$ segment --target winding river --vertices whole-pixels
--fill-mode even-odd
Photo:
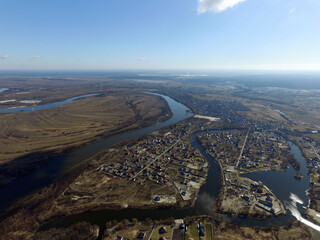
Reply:
[[[68,216],[54,221],[44,226],[43,230],[55,227],[65,227],[80,221],[86,221],[104,228],[106,222],[113,220],[131,219],[135,218],[142,220],[148,217],[155,220],[168,218],[172,217],[176,218],[184,218],[189,216],[206,215],[213,215],[212,207],[219,193],[220,187],[220,171],[219,166],[214,160],[197,141],[195,136],[192,136],[192,143],[193,147],[197,147],[209,162],[210,166],[206,183],[201,188],[194,207],[190,209],[183,210],[167,209],[153,209],[147,210],[135,209],[107,210],[93,211],[76,215]],[[299,148],[288,140],[291,147],[291,152],[301,165],[301,173],[306,177],[299,181],[294,178],[295,172],[291,164],[286,172],[272,171],[268,171],[243,175],[257,181],[261,181],[274,191],[278,198],[283,202],[290,201],[290,194],[293,193],[303,200],[304,204],[298,206],[298,210],[302,212],[302,206],[307,206],[307,197],[305,192],[309,186],[309,180],[305,161]],[[289,213],[279,217],[272,217],[265,219],[257,219],[238,216],[230,216],[222,214],[215,214],[215,215],[235,224],[249,226],[260,226],[265,227],[269,225],[279,225],[283,226],[288,225],[297,219]]]
[[[61,106],[72,102],[79,99],[88,97],[93,96],[99,95],[101,93],[96,93],[92,94],[88,94],[69,98],[63,101],[46,104],[33,106],[25,107],[6,108],[0,108],[0,113],[13,113],[24,112],[35,111],[51,109],[52,108]],[[8,90],[7,88],[6,90]]]
[[[115,144],[120,143],[126,140],[134,139],[157,130],[164,127],[169,126],[192,116],[187,107],[179,103],[167,96],[155,94],[164,98],[168,103],[173,115],[170,119],[164,122],[148,127],[131,132],[107,138],[95,143],[90,144],[80,150],[55,157],[45,166],[41,167],[31,174],[12,181],[4,188],[0,190],[0,200],[1,212],[17,200],[42,187],[49,185],[53,180],[67,172],[71,168],[92,156],[98,152]],[[112,220],[119,220],[136,218],[141,219],[148,217],[152,219],[162,219],[171,217],[180,218],[197,215],[212,214],[212,206],[219,193],[220,187],[220,171],[218,165],[196,140],[196,136],[192,136],[192,145],[198,148],[206,158],[210,164],[207,180],[206,184],[201,187],[198,198],[193,208],[185,210],[163,209],[149,210],[133,209],[93,211],[81,214],[64,217],[54,221],[45,226],[45,228],[66,226],[79,221],[86,221],[104,227],[106,222]],[[309,179],[305,160],[302,155],[301,150],[293,143],[288,141],[292,153],[301,166],[301,172],[304,178],[299,181],[294,178],[295,171],[290,165],[286,172],[280,172],[270,171],[255,173],[251,173],[244,176],[257,181],[261,181],[269,187],[277,196],[283,202],[290,201],[289,195],[293,193],[303,200],[304,204],[298,206],[301,213],[303,206],[307,206],[308,200],[305,192],[309,186]],[[263,220],[259,220],[251,218],[237,217],[231,217],[224,215],[219,215],[233,223],[251,226],[267,226],[268,224],[287,225],[295,220],[295,219],[290,213],[285,216],[274,217]]]
[[[94,143],[89,144],[82,148],[76,151],[60,155],[52,158],[47,165],[41,167],[32,173],[26,176],[18,178],[12,181],[0,190],[0,212],[2,212],[16,201],[38,189],[47,186],[60,176],[61,176],[73,167],[94,155],[102,150],[124,141],[134,139],[171,125],[188,118],[192,116],[187,107],[175,101],[171,98],[163,95],[153,94],[163,97],[167,102],[172,112],[172,117],[165,121],[151,126],[127,133],[113,136]],[[39,105],[38,108],[31,109],[33,108],[23,109],[26,111],[34,111],[52,108],[69,103],[77,99],[96,95],[98,94],[89,94],[71,98],[61,102],[44,105]],[[14,109],[18,113],[18,109]]]

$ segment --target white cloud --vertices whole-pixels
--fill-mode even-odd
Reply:
[[[0,57],[2,59],[8,59],[9,57],[9,55],[4,55]]]
[[[145,61],[146,59],[146,57],[140,57],[139,59],[140,63],[141,61]]]
[[[294,8],[290,9],[289,12],[290,14],[294,13],[296,9]]]
[[[36,60],[40,58],[40,56],[36,56],[38,55],[34,56],[33,56],[28,59],[30,60]]]
[[[241,2],[245,1],[247,0],[198,0],[198,8],[197,10],[199,14],[207,12],[217,12],[215,13],[221,12],[229,8],[231,8]]]

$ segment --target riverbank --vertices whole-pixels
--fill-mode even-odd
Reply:
[[[208,184],[203,185],[200,192],[197,200],[194,209],[189,209],[181,211],[162,209],[158,211],[154,210],[151,212],[147,210],[143,210],[125,209],[114,212],[110,210],[96,211],[92,213],[95,217],[91,217],[91,214],[84,214],[73,216],[67,217],[49,224],[49,226],[63,226],[72,222],[88,219],[93,222],[97,221],[101,222],[104,219],[111,219],[105,216],[117,214],[116,219],[129,218],[139,217],[139,218],[143,219],[147,216],[158,219],[160,216],[160,219],[166,216],[172,216],[172,214],[176,216],[196,215],[200,212],[206,213],[208,211],[207,209],[212,207],[216,200],[215,196],[218,196],[218,191],[211,196],[213,187],[214,189],[216,185],[211,183],[218,183],[219,179],[215,180],[214,176],[221,176],[219,168],[215,166],[214,159],[210,160],[212,158],[204,152],[201,146],[196,144],[196,139],[194,139],[193,142],[201,152],[208,160],[214,166],[214,173],[212,167],[209,171],[210,175],[209,173],[207,180]],[[233,221],[246,225],[248,224],[250,226],[263,225],[264,221],[255,220],[256,219],[250,218],[243,219],[240,215],[240,218],[234,217],[231,218],[231,221]],[[278,217],[270,217],[265,220],[266,223],[271,224],[275,221],[275,224],[286,225],[292,222],[290,216],[282,216]],[[284,172],[279,172],[281,175],[288,175],[288,176],[284,182],[289,181],[288,177],[291,179],[291,183],[294,179],[293,176],[291,177],[291,171],[290,168],[288,173]],[[278,172],[269,172],[263,172],[268,175],[278,173]],[[267,192],[271,190],[266,189]],[[216,190],[219,191],[219,188]],[[282,195],[282,199],[284,199]],[[142,218],[141,213],[143,216]]]
[[[201,134],[197,135],[198,139],[207,151],[219,165],[221,174],[220,181],[221,187],[218,198],[215,202],[213,209],[215,212],[263,219],[270,217],[284,215],[286,211],[282,203],[268,187],[259,182],[253,181],[248,178],[239,176],[244,172],[258,172],[262,170],[271,170],[271,167],[276,166],[278,170],[285,166],[284,164],[287,160],[286,156],[290,156],[289,147],[284,140],[273,135],[254,132],[249,134],[250,130],[244,131],[239,131],[235,130],[229,131],[208,131]]]
[[[62,194],[57,197],[52,207],[54,209],[59,209],[59,215],[74,214],[101,209],[123,209],[127,208],[146,209],[160,209],[158,208],[184,209],[193,207],[197,198],[200,188],[206,181],[209,165],[197,149],[191,147],[190,136],[185,134],[184,127],[195,128],[188,122],[184,122],[176,125],[174,129],[164,129],[145,138],[141,141],[134,142],[128,145],[120,146],[103,151],[90,160],[89,167],[71,183],[65,189]]]
[[[106,223],[105,219],[112,220],[119,220],[138,217],[136,218],[144,219],[149,216],[155,219],[164,219],[170,216],[174,216],[183,218],[188,215],[191,216],[199,216],[199,212],[204,214],[209,209],[204,209],[207,207],[211,208],[215,200],[215,197],[219,195],[212,191],[213,188],[219,188],[218,181],[212,180],[213,175],[219,176],[219,172],[213,172],[210,168],[208,176],[204,176],[207,178],[207,183],[203,185],[203,186],[198,193],[197,200],[193,209],[188,209],[181,211],[173,209],[156,209],[154,210],[130,209],[128,203],[128,206],[124,205],[114,205],[110,207],[117,208],[120,206],[123,210],[115,210],[93,211],[88,212],[76,215],[73,215],[73,209],[66,209],[70,211],[63,212],[63,207],[59,208],[56,204],[53,209],[51,203],[44,198],[40,198],[39,202],[43,201],[43,208],[39,210],[45,213],[54,215],[55,211],[60,211],[61,215],[71,215],[52,222],[48,226],[66,226],[73,222],[81,221],[84,219],[90,221],[90,223],[94,223],[99,222],[99,227]],[[78,205],[79,207],[77,210],[80,212],[84,212],[88,210],[87,206],[92,207],[92,209],[100,209],[96,206],[90,205],[90,198],[93,195],[87,194],[76,195],[77,191],[77,185],[81,186],[83,184],[76,184],[78,181],[74,178],[68,183],[64,189],[60,189],[58,193],[59,197],[63,195],[68,196],[75,201],[89,201],[89,204]],[[14,224],[18,224],[16,219],[21,219],[19,218],[26,219],[33,225],[34,229],[39,229],[39,221],[44,221],[40,224],[43,224],[53,219],[38,212],[38,208],[35,211],[34,206],[37,206],[37,202],[29,204],[30,208],[24,212],[26,214],[30,211],[35,214],[35,219],[29,218],[23,218],[23,215],[19,215],[20,213],[15,216],[7,221],[13,224],[9,227],[15,228]],[[106,163],[101,163],[97,162],[98,164],[91,166],[93,171],[99,172],[100,167],[103,167],[100,172],[102,176],[95,174],[99,181],[99,183],[104,183],[104,181],[108,182],[109,180],[106,172],[109,172],[109,170],[116,170],[114,174],[122,175],[123,171],[123,167],[121,170],[121,164],[112,166]],[[176,175],[186,176],[189,169],[181,170],[175,170]],[[250,226],[254,226],[255,222],[250,225],[251,218],[240,220],[245,224],[248,222]],[[148,170],[146,166],[142,166],[141,173],[148,175]],[[178,146],[173,144],[179,144],[179,139],[175,139],[168,143],[171,145]],[[175,156],[170,156],[162,155],[166,157],[160,160],[163,160],[162,164],[169,160],[168,157],[172,158]],[[149,196],[156,197],[160,197],[160,202],[162,197],[166,196],[166,194],[158,194],[152,195]],[[154,182],[160,182],[163,180],[160,173]],[[71,185],[73,186],[73,192],[63,191]],[[204,127],[211,127],[206,124],[202,122],[202,126],[199,126],[199,129],[207,129]],[[187,123],[184,129],[180,130],[184,132],[189,132],[188,127],[189,123]],[[185,118],[187,117],[185,109],[181,113]],[[272,224],[272,221],[277,221],[277,218],[274,218],[267,222]],[[104,160],[103,158],[105,154],[101,154],[98,158]],[[178,187],[176,194],[184,189]],[[137,152],[133,153],[131,152],[127,154],[133,154],[137,155],[142,153]],[[102,149],[106,147],[105,142],[104,142],[99,145],[103,145]],[[210,160],[208,160],[212,166],[216,165]],[[38,201],[39,197],[35,197],[34,201]],[[123,185],[122,191],[128,186]],[[283,224],[289,223],[285,219]],[[184,149],[182,145],[178,149]],[[140,152],[146,152],[142,148]],[[190,119],[190,121],[197,121],[194,119]],[[170,131],[175,128],[170,127]],[[140,161],[144,159],[139,159],[134,159]],[[118,175],[116,179],[121,179]],[[139,180],[140,174],[136,179]],[[107,155],[106,160],[110,158]],[[91,175],[85,176],[91,178]],[[132,142],[132,146],[134,146],[134,142]],[[160,151],[157,155],[161,155]],[[133,158],[137,158],[137,156],[133,156]],[[154,158],[150,163],[153,163]],[[140,171],[139,171],[134,174],[138,174]],[[206,190],[210,189],[210,191],[203,191]],[[206,156],[207,159],[211,159],[210,158]],[[171,198],[164,198],[163,200]],[[203,156],[206,155],[202,152]],[[147,171],[143,173],[144,170],[147,170]],[[214,170],[217,170],[216,166]],[[182,175],[181,172],[185,172]],[[70,195],[74,193],[74,196]],[[265,222],[261,222],[262,225]],[[214,123],[217,124],[222,124],[220,123]],[[188,167],[189,162],[186,166]],[[56,198],[52,199],[55,201]],[[108,166],[103,166],[106,164]],[[87,178],[82,178],[85,180]],[[140,184],[140,181],[137,183]],[[149,132],[153,132],[154,130]],[[97,187],[101,187],[101,185]],[[199,147],[196,148],[200,149]]]
[[[307,170],[303,170],[308,174],[304,173],[302,176],[308,179],[310,183],[309,187],[306,192],[309,199],[308,206],[311,210],[320,212],[320,184],[319,180],[320,178],[320,174],[318,170],[319,168],[319,160],[320,160],[318,152],[319,150],[319,144],[312,138],[318,138],[312,134],[308,134],[306,137],[300,136],[295,136],[289,135],[288,138],[294,143],[298,146],[307,164]],[[313,218],[312,214],[310,217]]]
[[[1,170],[0,171],[0,184],[4,185],[15,178],[28,174],[49,161],[56,156],[72,152],[105,138],[136,130],[168,119],[173,116],[166,101],[159,97],[144,94],[130,93],[128,94],[122,94],[94,97],[94,102],[91,98],[86,99],[82,99],[61,107],[37,112],[26,112],[0,116],[3,129],[0,133],[3,137],[0,143],[1,148],[0,153]],[[15,146],[14,141],[19,141],[19,147]]]
[[[145,219],[146,216],[154,217],[162,219],[169,215],[170,216],[174,215],[175,216],[197,215],[197,210],[202,203],[203,194],[200,190],[196,205],[196,209],[188,209],[181,211],[173,209],[173,206],[163,205],[161,209],[157,210],[147,210],[147,208],[158,208],[154,206],[144,207],[140,207],[136,210],[134,209],[130,209],[130,206],[119,205],[119,204],[107,206],[107,208],[119,209],[121,208],[123,210],[115,210],[93,211],[94,210],[102,209],[106,207],[106,206],[100,205],[102,208],[88,204],[81,207],[77,209],[68,209],[71,211],[65,212],[61,211],[59,215],[72,215],[50,223],[46,226],[65,226],[73,222],[80,221],[84,219],[88,219],[93,222],[97,221],[102,222],[108,215],[108,219],[113,220],[115,216],[119,220],[126,218],[130,219],[135,217],[139,217],[141,219]],[[75,179],[74,179],[64,186],[70,186],[70,183],[74,183],[79,182]],[[38,219],[45,219],[40,213],[36,212]],[[103,158],[106,154],[101,152],[100,156],[95,156],[99,159]],[[50,209],[51,205],[50,202],[46,202],[47,206],[43,209]],[[211,203],[206,196],[205,200],[207,205]],[[97,166],[100,166],[100,164],[94,166],[93,170],[98,171]],[[136,142],[133,142],[128,145],[132,146],[136,146]],[[73,214],[89,211],[91,212],[75,215]],[[265,216],[250,215],[256,217],[265,218]],[[60,191],[59,196],[62,196],[64,192]],[[63,210],[63,208],[55,208],[55,210]],[[46,222],[53,220],[53,218],[46,220]],[[72,197],[68,192],[66,196]],[[207,188],[205,183],[203,190]],[[117,146],[117,149],[121,149],[121,147]],[[51,210],[47,212],[53,213]],[[243,217],[241,221],[245,221]],[[294,180],[293,175],[291,180]],[[167,209],[168,206],[172,209]],[[210,180],[211,183],[215,181]],[[245,218],[249,220],[250,222],[250,218]],[[266,189],[265,191],[271,191]],[[55,218],[59,216],[57,214]],[[267,221],[271,223],[273,221]],[[220,201],[218,199],[216,202]],[[81,200],[77,199],[76,201]]]
[[[27,219],[28,224],[33,225],[42,225],[56,218],[68,215],[74,215],[90,211],[96,211],[100,209],[124,209],[128,208],[149,209],[162,209],[158,211],[166,209],[181,209],[192,208],[195,202],[200,188],[204,183],[207,176],[207,169],[209,166],[201,156],[197,149],[192,149],[189,135],[184,138],[179,134],[185,134],[186,127],[190,128],[189,122],[183,122],[174,128],[164,129],[157,133],[153,133],[151,137],[144,137],[142,142],[133,141],[99,153],[89,160],[88,162],[81,165],[73,171],[68,173],[57,182],[44,189],[21,202],[5,216],[2,223],[5,224],[16,218]],[[158,183],[148,180],[148,183],[139,184],[139,177],[135,176],[136,182],[128,181],[120,177],[102,173],[100,167],[106,165],[100,165],[107,159],[108,165],[112,166],[112,160],[123,159],[130,151],[134,151],[134,154],[141,152],[136,158],[142,159],[141,153],[148,153],[148,155],[153,152],[161,156],[161,161],[154,164],[161,164],[164,172],[167,172],[170,185],[164,184],[160,184],[160,179],[157,180]],[[181,182],[176,174],[177,169],[184,175],[192,175]],[[171,195],[176,201],[168,202],[162,200],[169,199]],[[177,165],[182,156],[184,156],[183,165]],[[168,163],[165,170],[165,163],[163,159],[171,159]],[[18,207],[23,204],[25,211],[21,212]],[[194,131],[198,131],[202,125],[194,127]],[[125,156],[118,156],[116,152],[120,153],[125,152]],[[170,151],[166,150],[166,145],[171,145]],[[129,158],[133,162],[136,159],[133,156]],[[157,144],[160,142],[165,145],[161,147]],[[36,210],[32,210],[33,206],[37,206]],[[163,154],[159,149],[164,148]],[[12,223],[13,228],[17,223]],[[190,179],[190,183],[187,183],[187,179]],[[181,148],[186,150],[181,152]],[[181,167],[186,168],[181,171]],[[143,149],[149,146],[149,149]],[[183,189],[187,187],[188,191]],[[174,143],[177,143],[176,148]],[[190,159],[186,158],[188,155]]]
[[[249,195],[241,194],[232,194],[234,191],[234,189],[223,186],[215,203],[213,209],[213,211],[217,213],[228,214],[245,217],[259,219],[265,219],[270,217],[279,216],[287,214],[287,212],[279,199],[265,186],[261,184],[260,188],[263,189],[262,192],[258,198]],[[246,179],[246,181],[255,182],[249,179]]]
[[[4,224],[1,228],[2,234],[7,236],[15,232],[18,227],[21,234],[27,234],[36,230],[41,225],[51,217],[55,216],[52,211],[47,210],[52,207],[51,203],[56,197],[61,195],[66,187],[82,172],[88,167],[86,160],[90,155],[117,143],[137,138],[144,135],[155,131],[167,126],[169,126],[189,117],[191,115],[186,113],[187,108],[180,104],[165,96],[161,96],[166,100],[173,114],[169,120],[156,124],[156,125],[125,134],[115,136],[87,146],[77,151],[70,156],[67,155],[61,158],[55,160],[54,166],[50,163],[46,168],[50,168],[50,171],[59,171],[60,179],[53,184],[31,195],[15,205],[11,210],[1,217],[1,225]],[[24,181],[20,183],[24,187],[23,191],[30,193],[30,190],[36,187],[35,182],[40,186],[42,186],[47,183],[49,179],[39,182],[39,170],[26,179],[37,179],[37,182],[32,181],[33,186],[30,189],[28,182]],[[41,174],[40,176],[55,177],[47,174],[45,175]],[[68,172],[68,169],[73,169],[74,173]],[[67,169],[65,170],[60,168],[60,165]],[[4,201],[8,198],[3,198],[0,200]],[[19,207],[22,205],[24,206],[23,210]],[[12,192],[9,192],[9,197]],[[3,203],[2,207],[6,206]],[[37,206],[35,210],[34,206]]]

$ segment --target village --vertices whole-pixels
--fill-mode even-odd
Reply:
[[[106,224],[106,230],[101,239],[106,240],[128,240],[132,239],[151,240],[202,240],[225,239],[312,239],[306,234],[307,231],[304,225],[293,225],[290,227],[273,227],[267,226],[263,228],[258,228],[250,229],[250,227],[237,225],[217,220],[211,217],[199,216],[197,217],[190,217],[182,219],[153,220],[149,219],[142,221],[135,219],[130,221],[126,220],[116,223],[110,222]],[[313,234],[317,236],[317,232]]]
[[[119,155],[110,162],[110,159],[96,169],[99,173],[121,178],[134,183],[138,186],[143,184],[147,181],[162,186],[173,186],[183,201],[194,200],[196,194],[200,188],[205,182],[207,175],[209,164],[201,154],[198,149],[191,146],[189,131],[185,131],[180,128],[163,133],[156,133],[147,139],[136,144],[123,147]],[[161,195],[156,195],[152,197],[154,203],[168,202],[172,197]]]
[[[295,137],[295,141],[300,147],[306,159],[309,171],[310,181],[311,186],[319,187],[320,185],[320,145],[314,138],[318,137],[318,133],[317,131],[313,131],[309,134],[304,136]]]
[[[253,181],[240,175],[246,173],[259,171],[278,170],[284,170],[288,164],[289,148],[284,139],[273,134],[254,132],[250,132],[249,128],[247,131],[242,130],[224,131],[220,131],[210,132],[198,135],[198,139],[206,149],[213,157],[219,163],[222,174],[222,191],[215,205],[215,209],[219,212],[257,216],[261,217],[286,214],[286,212],[282,203],[263,183]]]
[[[135,221],[129,222],[122,222],[115,226],[108,228],[104,235],[102,239],[107,240],[113,240],[146,239],[175,240],[194,239],[209,240],[213,240],[213,224],[212,219],[204,217],[198,217],[200,218],[181,219],[169,220],[157,222],[148,221],[136,222]]]

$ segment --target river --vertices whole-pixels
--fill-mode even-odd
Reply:
[[[0,88],[0,93],[4,92],[5,91],[10,90],[7,88]]]
[[[220,171],[219,166],[197,141],[195,134],[192,138],[192,146],[197,147],[209,162],[210,166],[206,183],[201,188],[194,207],[190,209],[181,210],[169,209],[159,209],[147,210],[135,209],[107,210],[93,211],[85,213],[64,217],[48,224],[42,229],[47,229],[53,227],[64,227],[80,221],[86,221],[99,226],[103,228],[108,221],[115,220],[131,219],[135,218],[142,220],[148,217],[155,220],[168,218],[172,217],[176,219],[190,216],[205,215],[209,215],[213,214],[212,207],[219,193],[220,187],[219,178],[220,180]],[[305,192],[308,188],[309,184],[309,178],[307,174],[307,170],[306,163],[299,148],[293,143],[287,140],[291,148],[291,152],[301,165],[301,173],[306,177],[299,181],[294,178],[295,172],[291,164],[286,172],[275,171],[267,171],[247,174],[242,176],[248,177],[256,181],[261,181],[274,191],[277,197],[283,202],[290,201],[290,194],[294,194],[304,201],[303,205],[297,206],[302,213],[302,206],[307,206],[307,197]],[[265,227],[269,225],[279,225],[283,226],[288,225],[296,220],[290,213],[279,217],[272,217],[265,219],[261,219],[247,218],[239,216],[230,216],[222,214],[215,214],[234,224],[249,226],[260,226]]]
[[[192,114],[187,112],[188,108],[167,96],[155,94],[164,98],[168,103],[173,115],[169,120],[158,124],[131,132],[104,139],[96,143],[92,143],[77,151],[61,155],[53,158],[47,165],[40,168],[33,173],[10,182],[5,188],[0,191],[0,202],[1,210],[3,211],[18,199],[25,196],[38,189],[48,185],[55,179],[62,175],[74,166],[89,158],[98,152],[113,145],[127,140],[134,139],[153,132],[164,127],[169,126],[192,116]],[[184,210],[164,209],[147,210],[135,209],[109,210],[93,211],[76,215],[68,216],[54,221],[45,226],[45,228],[66,226],[79,221],[86,221],[104,227],[106,222],[112,220],[119,220],[136,218],[141,219],[148,217],[152,219],[162,219],[171,217],[178,218],[182,218],[195,215],[212,214],[212,207],[219,193],[220,187],[220,170],[218,165],[196,140],[196,136],[192,136],[192,145],[198,148],[206,158],[210,164],[207,181],[201,188],[196,202],[194,208]],[[286,172],[282,172],[268,171],[256,173],[251,173],[244,176],[257,181],[261,181],[271,189],[282,202],[286,201],[290,201],[290,194],[293,193],[303,200],[305,206],[307,206],[307,197],[305,192],[309,186],[309,179],[307,172],[306,162],[302,155],[301,150],[293,143],[288,141],[292,153],[301,166],[301,172],[304,178],[299,181],[294,178],[295,171],[290,165]],[[268,224],[283,225],[288,225],[296,219],[288,213],[286,216],[274,217],[263,220],[250,218],[221,216],[231,222],[242,225],[255,226],[267,226]],[[302,204],[299,208],[300,212],[302,211]]]
[[[100,141],[89,144],[79,150],[54,157],[49,161],[47,165],[41,167],[32,173],[22,177],[15,179],[6,185],[4,188],[0,189],[0,212],[2,212],[19,199],[31,193],[36,190],[49,185],[56,179],[61,176],[73,167],[91,157],[102,150],[124,141],[134,139],[171,125],[188,118],[192,116],[187,107],[169,97],[163,95],[153,94],[163,97],[167,102],[172,112],[172,117],[164,122],[158,123],[152,126],[107,138]],[[91,94],[72,98],[73,100],[81,98],[91,96],[98,94]],[[52,103],[50,108],[57,107],[57,103]],[[64,101],[62,101],[66,104],[70,102],[70,98]],[[28,111],[33,111],[33,109],[29,109]],[[59,101],[60,107],[62,102]]]
[[[0,108],[0,113],[15,113],[22,112],[37,111],[50,109],[52,108],[61,106],[72,102],[79,99],[88,97],[93,96],[99,95],[101,93],[95,93],[93,94],[88,94],[69,98],[63,101],[46,104],[33,106],[28,107],[24,107],[6,108]],[[6,90],[8,90],[7,88]]]

